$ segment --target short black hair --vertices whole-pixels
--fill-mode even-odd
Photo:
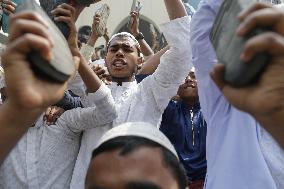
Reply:
[[[92,30],[91,26],[86,25],[81,27],[80,27],[78,31],[78,40],[82,43],[87,43],[88,40],[92,32]]]
[[[163,161],[164,166],[169,169],[171,173],[176,180],[178,184],[180,189],[183,189],[187,187],[187,179],[186,174],[184,168],[175,155],[170,151],[161,145],[155,142],[148,139],[136,136],[120,136],[107,141],[94,150],[92,154],[92,159],[98,155],[104,152],[115,151],[113,150],[121,149],[119,155],[123,156],[128,154],[141,147],[159,147],[161,150]]]

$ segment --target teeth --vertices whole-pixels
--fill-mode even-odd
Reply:
[[[124,62],[122,61],[118,61],[120,60],[116,61],[112,64],[115,66],[123,66],[124,64]]]

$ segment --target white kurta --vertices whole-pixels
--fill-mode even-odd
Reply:
[[[116,83],[112,83],[110,86],[115,102],[118,115],[117,119],[114,121],[114,125],[109,127],[91,129],[84,132],[79,153],[71,183],[71,189],[83,189],[86,174],[89,164],[92,151],[96,146],[98,139],[110,128],[126,122],[148,122],[158,127],[160,124],[162,113],[167,106],[171,98],[175,95],[180,84],[182,84],[192,66],[191,62],[190,31],[190,17],[182,17],[161,26],[167,40],[171,48],[161,58],[161,62],[155,73],[145,79],[137,85],[137,81],[126,83],[118,87]],[[82,102],[84,106],[92,106],[92,94],[89,94]]]

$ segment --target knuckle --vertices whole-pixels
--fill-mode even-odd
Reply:
[[[19,29],[21,29],[24,25],[23,21],[24,23],[24,21],[20,19],[15,19],[11,18],[13,19],[11,23],[11,27],[15,27]]]
[[[22,38],[23,40],[28,41],[32,41],[34,39],[34,35],[30,33],[27,33],[23,35]]]
[[[272,44],[274,44],[278,42],[278,35],[274,34],[276,33],[270,32],[266,32],[268,33],[264,34],[265,39],[267,43]]]

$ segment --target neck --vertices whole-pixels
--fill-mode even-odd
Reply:
[[[198,98],[192,98],[188,99],[183,99],[183,102],[189,107],[187,108],[193,109],[194,106],[197,102],[198,104]]]
[[[117,83],[119,85],[117,86],[122,86],[122,83],[125,82],[131,82],[135,80],[135,78],[134,77],[128,78],[122,78],[112,77],[112,81]]]

